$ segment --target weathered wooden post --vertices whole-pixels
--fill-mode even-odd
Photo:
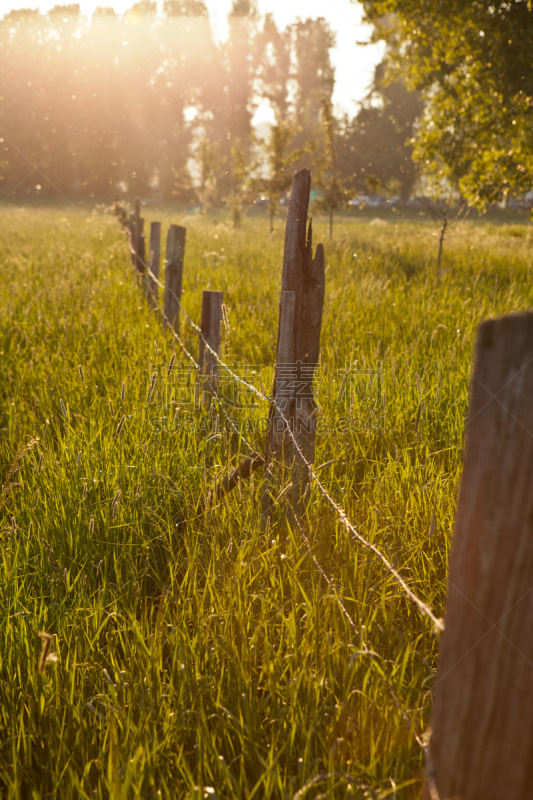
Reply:
[[[199,344],[199,353],[200,383],[203,394],[217,395],[218,387],[218,371],[217,360],[211,350],[218,354],[220,350],[221,339],[220,328],[222,316],[223,292],[213,291],[203,291],[202,298],[201,332]],[[211,349],[206,347],[206,341]]]
[[[275,463],[281,464],[292,470],[293,504],[296,510],[301,510],[308,484],[308,471],[301,454],[312,464],[314,457],[316,407],[313,395],[314,372],[318,363],[321,325],[325,286],[325,266],[323,245],[318,245],[314,259],[312,252],[312,224],[307,229],[307,217],[311,186],[311,175],[309,169],[294,173],[286,226],[276,364],[273,392],[275,403],[271,405],[269,417],[270,423],[266,444],[267,479],[263,490],[263,511],[268,514],[271,504],[271,494]],[[288,425],[297,443],[297,448],[287,430]]]
[[[135,204],[134,223],[134,229],[133,246],[135,253],[134,261],[136,269],[139,274],[144,274],[145,270],[144,261],[144,253],[145,245],[143,236],[144,224],[144,220],[140,215],[140,199],[136,198]]]
[[[136,249],[136,235],[135,214],[131,212],[129,219],[129,226],[128,224],[130,238],[130,242],[132,250],[130,254],[131,265],[135,265],[136,255],[135,257]]]
[[[273,458],[277,456],[280,462],[292,465],[293,442],[287,434],[285,419],[291,420],[291,415],[295,393],[294,370],[296,359],[296,343],[294,333],[296,317],[296,291],[282,290],[279,308],[279,318],[278,337],[273,396],[276,400],[276,405],[272,404],[269,416],[271,426],[267,434],[267,447]],[[271,464],[267,461],[269,469]]]
[[[186,232],[186,228],[176,225],[171,225],[167,235],[164,302],[164,311],[166,324],[172,326],[175,331],[179,332],[179,311],[181,300]]]
[[[533,313],[524,313],[484,322],[479,328],[466,434],[465,459],[452,546],[447,598],[446,619],[436,682],[430,746],[436,786],[441,800],[529,800],[533,795],[533,339]]]
[[[142,276],[145,275],[145,237],[142,235],[137,235],[136,250],[136,262],[138,274]]]
[[[158,284],[160,265],[160,246],[161,222],[151,222],[150,229],[150,246],[148,263],[150,270],[147,279],[147,283],[149,294],[155,302],[158,296]]]

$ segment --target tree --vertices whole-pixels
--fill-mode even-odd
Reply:
[[[424,3],[419,0],[364,0],[367,19],[376,25],[376,38],[383,38],[389,43],[393,73],[403,76],[411,87],[420,91],[426,106],[415,140],[415,155],[438,180],[446,178],[473,204],[481,208],[504,197],[508,191],[522,192],[530,188],[533,180],[533,73],[531,69],[531,54],[533,50],[533,7],[530,0],[470,0],[440,0],[434,3]]]
[[[337,125],[333,114],[331,101],[323,98],[322,105],[322,121],[324,133],[324,150],[318,161],[318,179],[317,184],[322,194],[313,204],[316,209],[329,211],[330,229],[330,240],[333,236],[333,212],[346,202],[348,194],[339,175],[337,168],[336,140],[335,131]]]
[[[228,166],[232,184],[231,191],[224,201],[232,208],[232,214],[233,224],[235,228],[240,227],[242,218],[242,210],[244,203],[251,199],[251,191],[253,183],[252,175],[256,167],[256,165],[247,154],[239,142],[233,142]]]
[[[302,20],[279,32],[271,15],[266,15],[263,30],[257,41],[259,53],[256,85],[260,96],[268,100],[275,117],[268,139],[261,144],[269,176],[260,182],[269,199],[270,228],[272,233],[274,219],[279,207],[280,196],[290,187],[293,168],[310,166],[311,155],[319,152],[315,142],[320,138],[320,125],[319,120],[322,98],[331,99],[334,83],[334,69],[331,64],[330,49],[335,45],[335,38],[324,18]]]
[[[296,82],[295,115],[296,121],[303,129],[315,123],[318,129],[318,119],[323,99],[331,100],[334,84],[334,69],[331,63],[330,54],[331,48],[335,46],[335,37],[328,24],[323,18],[298,21],[293,27],[294,37],[294,57],[295,65],[293,76]]]
[[[158,176],[161,190],[168,198],[172,188],[172,167],[178,169],[187,161],[191,130],[184,120],[184,110],[201,92],[202,70],[214,47],[207,18],[189,18],[179,27],[167,17],[158,17],[151,2],[138,4],[122,17],[102,8],[96,11],[90,26],[76,5],[55,7],[48,16],[33,12],[6,15],[0,22],[0,52],[9,52],[0,69],[0,126],[6,141],[1,153],[0,178],[3,192],[32,193],[53,196],[57,188],[64,196],[113,199],[120,183],[128,186],[131,194],[148,194]],[[39,166],[46,178],[32,169],[20,153]],[[152,47],[152,56],[139,63],[139,52],[144,52]]]
[[[274,114],[277,123],[287,120],[289,112],[289,83],[291,76],[291,28],[279,32],[272,14],[266,14],[263,29],[257,42],[259,56],[256,77],[259,95],[269,102]]]
[[[264,178],[259,182],[260,186],[267,194],[270,223],[270,234],[274,229],[274,217],[279,209],[280,197],[285,194],[291,186],[294,163],[301,158],[303,151],[299,149],[289,149],[295,137],[295,125],[285,121],[280,121],[271,126],[269,139],[262,142],[262,149],[265,157],[268,174],[268,178]]]
[[[204,0],[164,0],[163,7],[164,13],[170,17],[183,17],[183,16],[196,18],[208,16],[208,10]]]
[[[207,138],[203,138],[199,143],[198,152],[199,180],[196,189],[198,198],[205,211],[218,204],[221,200],[219,182],[219,177],[224,160],[219,158],[219,149],[216,142],[212,143]]]
[[[164,15],[159,24],[160,41],[165,40],[158,49],[160,60],[156,62],[157,71],[154,77],[153,89],[158,101],[155,130],[157,137],[155,153],[160,186],[164,199],[173,195],[175,174],[186,175],[191,146],[197,135],[195,130],[196,120],[185,121],[185,110],[195,108],[200,113],[205,96],[206,88],[217,71],[218,53],[205,3],[194,0],[165,0]]]
[[[228,17],[229,29],[228,40],[217,45],[211,61],[198,71],[201,82],[201,90],[193,100],[198,112],[193,126],[195,138],[206,137],[212,145],[216,144],[217,156],[226,165],[217,177],[217,191],[219,198],[230,195],[234,189],[234,176],[230,168],[232,147],[237,142],[249,159],[252,143],[253,83],[257,61],[255,41],[259,28],[259,19],[254,0],[233,0],[232,8]]]
[[[357,191],[363,193],[372,186],[392,195],[398,195],[405,201],[409,198],[418,175],[417,167],[413,160],[413,147],[410,141],[414,134],[417,122],[424,108],[418,92],[409,91],[401,81],[388,82],[386,78],[386,59],[376,66],[371,87],[356,116],[351,120],[346,117],[341,121],[337,142],[338,164],[340,173],[345,176],[345,183]]]
[[[233,5],[229,17],[229,36],[223,54],[226,71],[225,89],[226,93],[226,125],[232,136],[237,139],[246,147],[250,145],[252,130],[252,85],[255,73],[256,61],[254,41],[257,33],[258,19],[255,3],[250,0],[233,0]]]

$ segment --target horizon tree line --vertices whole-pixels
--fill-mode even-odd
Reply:
[[[408,142],[421,109],[419,98],[398,83],[385,86],[382,67],[377,69],[371,90],[355,117],[333,115],[332,98],[335,77],[330,55],[336,39],[324,18],[300,20],[280,31],[271,15],[260,16],[253,0],[234,0],[229,16],[227,41],[216,41],[204,0],[165,0],[161,14],[153,0],[141,0],[121,16],[109,8],[98,8],[89,20],[81,15],[78,4],[57,6],[45,15],[33,10],[10,11],[0,22],[0,197],[64,196],[100,200],[114,199],[121,188],[124,196],[157,194],[163,201],[199,202],[205,206],[233,203],[237,220],[242,206],[259,190],[268,196],[271,222],[295,167],[312,167],[332,209],[353,193],[377,184],[408,197],[417,177]],[[274,120],[267,138],[259,141],[253,127],[254,112],[260,102],[268,103]],[[33,165],[39,168],[26,178]]]

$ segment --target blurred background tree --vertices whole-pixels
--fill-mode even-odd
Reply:
[[[258,40],[258,47],[259,57],[256,78],[259,95],[271,105],[277,125],[288,120],[290,102],[289,97],[289,82],[291,78],[291,53],[292,49],[291,34],[291,29],[280,32],[271,14],[266,14],[263,28]]]
[[[341,120],[339,136],[337,140],[338,168],[349,186],[359,193],[364,194],[369,190],[368,178],[374,176],[379,182],[374,184],[375,193],[393,187],[404,202],[409,198],[414,188],[419,172],[412,158],[413,148],[411,142],[417,122],[422,112],[423,106],[419,93],[407,89],[402,81],[387,81],[387,58],[376,67],[370,90],[355,117],[351,120],[346,116]]]
[[[506,196],[508,191],[521,192],[529,190],[533,182],[533,73],[531,69],[531,55],[533,51],[533,7],[530,0],[470,0],[441,0],[437,3],[425,3],[417,0],[363,0],[368,22],[375,24],[375,39],[383,38],[390,46],[390,74],[403,77],[410,87],[420,92],[424,103],[420,126],[414,138],[415,155],[425,171],[431,173],[438,182],[446,180],[471,203],[481,208]]]
[[[270,224],[270,234],[274,229],[274,219],[279,210],[280,198],[286,195],[290,188],[295,164],[303,156],[303,150],[292,147],[297,131],[295,124],[285,120],[281,120],[270,127],[270,133],[268,139],[262,140],[260,144],[267,175],[256,182],[258,190],[264,192],[268,199],[268,205]]]
[[[323,146],[316,162],[317,184],[321,193],[313,202],[313,209],[325,211],[329,214],[329,230],[330,240],[333,236],[333,213],[340,207],[345,206],[351,195],[350,191],[346,189],[337,166],[337,142],[336,131],[338,124],[334,116],[331,101],[325,98],[322,101]]]
[[[231,189],[228,195],[224,199],[225,204],[231,208],[233,224],[235,228],[240,227],[242,219],[242,215],[243,207],[247,204],[253,202],[254,194],[253,177],[255,172],[258,168],[258,163],[249,157],[240,143],[237,141],[233,143],[231,150],[231,157],[229,163],[229,170],[231,178]]]

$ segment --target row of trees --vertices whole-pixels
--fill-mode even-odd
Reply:
[[[12,11],[0,21],[0,188],[4,192],[77,195],[101,199],[114,197],[118,185],[132,195],[158,191],[165,200],[178,197],[187,202],[199,200],[205,207],[232,200],[235,208],[257,190],[268,194],[272,216],[296,166],[313,166],[323,189],[323,203],[334,209],[351,193],[380,185],[407,197],[416,177],[409,140],[420,106],[417,94],[409,94],[399,82],[385,86],[382,66],[377,70],[370,95],[355,118],[334,118],[331,103],[335,75],[329,55],[335,39],[324,19],[306,19],[279,31],[271,16],[260,17],[252,0],[234,0],[229,19],[229,37],[221,44],[214,38],[204,0],[166,0],[162,16],[152,0],[142,0],[121,17],[108,8],[97,9],[90,21],[81,16],[78,5],[58,6],[45,16],[35,11]],[[265,142],[256,141],[251,121],[259,102],[269,103],[275,121]],[[31,163],[42,171],[27,178]]]
[[[260,190],[268,195],[272,216],[296,166],[311,166],[323,191],[321,202],[331,211],[354,192],[387,191],[408,198],[421,168],[439,183],[454,187],[469,201],[481,208],[511,192],[527,192],[533,183],[533,79],[529,64],[533,47],[533,13],[531,0],[471,0],[443,0],[429,5],[420,0],[363,0],[368,20],[375,26],[375,36],[388,42],[388,60],[377,67],[370,93],[355,116],[334,117],[331,105],[334,75],[329,55],[335,39],[324,19],[306,19],[279,31],[271,16],[260,17],[253,0],[234,0],[229,19],[229,37],[223,44],[215,41],[204,0],[165,0],[163,15],[157,13],[156,2],[142,0],[121,17],[108,8],[97,9],[90,21],[81,16],[78,5],[57,6],[46,16],[30,10],[9,12],[0,22],[0,190],[4,197],[12,192],[112,198],[120,185],[132,194],[146,195],[156,188],[163,198],[213,205],[232,200],[237,216],[240,202]],[[271,105],[274,121],[266,142],[255,141],[252,120],[255,108],[262,101]],[[42,171],[27,178],[30,162]]]

